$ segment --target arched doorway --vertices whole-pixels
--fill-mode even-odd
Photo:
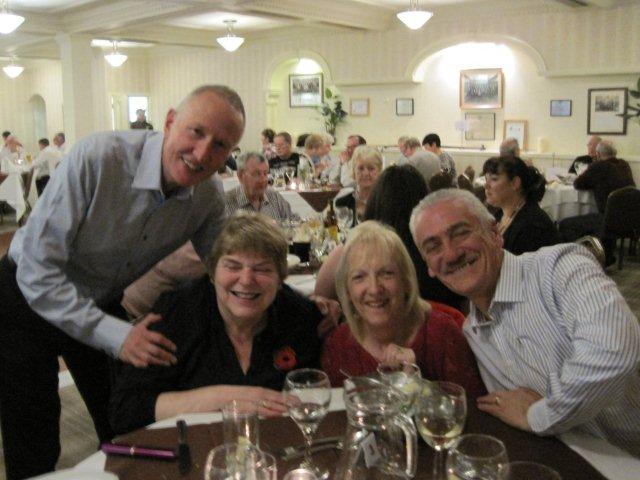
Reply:
[[[37,145],[37,141],[41,138],[47,138],[47,125],[46,104],[42,96],[38,94],[34,94],[29,101],[31,113],[29,144],[33,145]]]

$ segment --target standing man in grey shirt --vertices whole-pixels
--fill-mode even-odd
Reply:
[[[59,435],[58,356],[62,354],[89,409],[101,442],[112,438],[107,419],[109,384],[107,360],[109,356],[140,367],[173,365],[176,361],[174,344],[147,326],[162,319],[151,313],[132,326],[117,308],[124,288],[187,240],[191,240],[200,256],[207,255],[225,217],[220,180],[210,179],[242,137],[245,123],[244,107],[237,93],[224,86],[204,86],[195,90],[167,114],[163,133],[146,131],[96,133],[79,142],[61,163],[26,225],[16,233],[7,256],[0,263],[0,402],[3,442],[8,480],[26,478],[53,470],[60,451]]]

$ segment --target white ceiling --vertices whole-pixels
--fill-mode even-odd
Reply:
[[[270,36],[286,34],[290,30],[298,28],[333,30],[384,30],[402,27],[394,14],[409,6],[409,0],[8,0],[9,9],[26,17],[25,23],[16,31],[8,35],[0,35],[0,57],[15,55],[23,59],[34,58],[59,59],[59,49],[54,37],[62,33],[84,34],[95,38],[138,41],[156,44],[155,49],[167,45],[219,48],[213,38],[226,30],[222,20],[236,19],[235,31],[246,37],[248,43]],[[435,13],[434,22],[439,18],[455,18],[460,16],[515,11],[539,12],[555,9],[608,8],[638,0],[418,0],[419,6]]]

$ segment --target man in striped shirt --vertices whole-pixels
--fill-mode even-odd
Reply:
[[[490,394],[478,399],[478,407],[515,427],[542,435],[554,435],[570,430],[579,430],[608,441],[640,457],[640,377],[637,370],[640,357],[640,325],[616,287],[585,248],[572,244],[563,244],[516,256],[502,250],[502,240],[492,216],[469,191],[448,189],[431,193],[415,208],[411,218],[411,229],[416,243],[427,263],[429,274],[436,277],[452,290],[470,299],[470,313],[463,327],[465,335],[476,356],[482,377]]]
[[[248,152],[236,159],[238,171],[239,186],[225,194],[225,208],[227,216],[231,216],[237,209],[258,212],[268,216],[279,222],[284,220],[297,219],[297,215],[293,214],[290,205],[282,195],[268,186],[269,163],[262,154],[255,152]]]

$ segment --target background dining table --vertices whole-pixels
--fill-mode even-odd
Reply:
[[[30,167],[27,165],[15,167],[3,172],[8,174],[7,179],[0,184],[0,201],[4,201],[8,204],[15,210],[16,214],[15,218],[17,223],[27,210],[27,206],[24,194],[25,190],[24,179],[23,175],[29,172]],[[38,199],[37,190],[35,184],[35,175],[33,175],[31,181],[28,198],[27,198],[32,209]]]
[[[567,438],[541,437],[512,428],[492,416],[478,411],[473,402],[469,402],[467,420],[464,433],[481,433],[495,436],[505,443],[510,461],[519,460],[533,461],[547,465],[557,470],[564,480],[596,480],[604,478],[615,480],[635,480],[640,469],[640,460],[601,440],[579,434],[569,434]],[[133,480],[155,478],[179,478],[201,480],[208,450],[222,443],[221,417],[219,413],[181,415],[177,418],[186,420],[190,427],[188,435],[192,455],[193,467],[188,476],[179,477],[177,462],[170,462],[111,456],[107,458],[101,451],[75,466],[75,470],[85,472],[106,470],[117,474],[120,480]],[[274,451],[288,445],[301,445],[303,441],[300,431],[289,417],[281,417],[260,420],[261,448],[267,451]],[[176,418],[171,418],[115,439],[115,441],[131,444],[150,445],[161,448],[176,448]],[[345,433],[346,423],[342,389],[332,389],[331,412],[321,424],[315,438],[341,436]],[[431,475],[432,450],[420,439],[418,451],[418,465],[416,479],[429,479]],[[329,451],[315,454],[313,460],[333,470],[339,457],[339,451]],[[298,465],[299,459],[291,462],[278,461],[279,478]]]

